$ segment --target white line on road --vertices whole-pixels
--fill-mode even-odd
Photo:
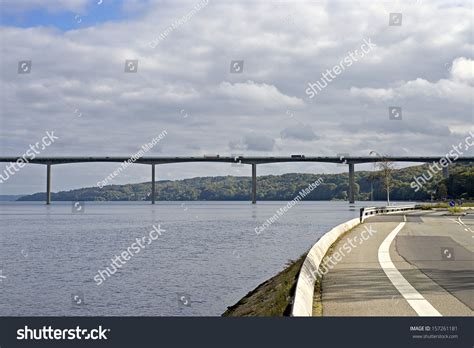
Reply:
[[[474,233],[474,231],[472,231],[470,227],[465,224],[463,220],[462,222],[460,215],[458,218],[458,220],[461,226],[463,226],[465,231],[473,232]]]
[[[448,219],[460,225],[461,227],[462,225],[458,220],[452,219]]]
[[[385,239],[380,246],[378,252],[378,257],[379,263],[389,279],[395,287],[419,316],[442,316],[402,275],[397,269],[391,260],[389,250],[392,242],[407,222],[401,222]]]

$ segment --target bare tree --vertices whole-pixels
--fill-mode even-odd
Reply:
[[[375,151],[371,151],[369,155],[376,154],[380,159],[380,161],[376,162],[375,167],[380,171],[380,175],[383,179],[382,183],[383,187],[386,191],[387,202],[387,206],[390,206],[390,189],[393,181],[392,176],[394,169],[394,163],[388,160],[386,155],[382,155]]]

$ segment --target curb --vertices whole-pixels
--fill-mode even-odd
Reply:
[[[331,246],[341,235],[360,224],[360,218],[355,218],[335,227],[321,237],[313,246],[308,253],[304,261],[298,277],[293,305],[291,315],[295,317],[304,316],[312,316],[313,298],[315,283],[318,270],[322,260]]]

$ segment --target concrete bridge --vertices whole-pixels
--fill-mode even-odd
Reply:
[[[450,163],[455,162],[474,162],[474,157],[418,156],[341,156],[331,156],[333,157],[295,155],[287,156],[222,156],[216,155],[214,156],[192,157],[167,157],[143,156],[132,162],[134,163],[151,165],[151,178],[152,185],[151,200],[153,205],[155,202],[155,166],[161,164],[165,164],[191,162],[223,162],[221,163],[247,164],[252,166],[252,203],[256,204],[257,188],[257,165],[274,163],[293,162],[317,162],[341,164],[348,165],[349,173],[349,203],[355,203],[355,164],[383,162],[417,162],[426,163],[439,162],[442,158]],[[10,162],[10,166],[28,163],[46,165],[47,172],[46,193],[46,204],[50,204],[51,200],[51,166],[54,165],[76,163],[101,162],[114,162],[118,163],[130,161],[130,157],[111,157],[107,156],[79,157],[66,156],[56,157],[36,157],[32,159],[12,156],[14,157],[0,157],[0,162]],[[448,166],[443,168],[444,177],[449,177]]]

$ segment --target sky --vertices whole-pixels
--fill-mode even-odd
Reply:
[[[59,138],[40,152],[39,156],[130,156],[165,130],[167,135],[145,155],[153,156],[253,155],[257,156],[303,154],[308,156],[367,155],[372,151],[390,155],[444,155],[473,131],[474,57],[472,1],[273,1],[218,1],[78,0],[1,0],[1,63],[0,156],[21,156],[49,131]],[[110,174],[119,164],[88,163],[52,166],[52,191],[94,186]],[[229,175],[250,176],[251,166],[238,167],[219,163],[186,163],[157,166],[157,180],[170,180],[201,176]],[[22,168],[0,185],[0,194],[27,194],[45,190],[46,166],[30,164]],[[294,172],[315,173],[334,173],[347,171],[347,167],[331,164],[282,163],[258,166],[258,175]],[[150,181],[150,166],[136,164],[123,171],[112,183],[119,184]],[[374,165],[357,165],[355,170],[372,169]],[[6,163],[0,163],[0,173],[5,169]],[[310,85],[318,90],[311,94]]]

